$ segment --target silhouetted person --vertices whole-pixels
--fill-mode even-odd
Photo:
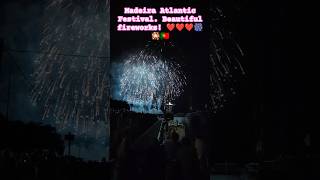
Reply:
[[[179,172],[180,172],[177,160],[177,154],[179,147],[179,142],[178,144],[179,136],[174,130],[171,134],[169,139],[165,142],[164,146],[166,157],[166,167],[165,180],[174,180],[179,179]]]
[[[130,178],[129,173],[130,167],[129,156],[130,136],[128,128],[127,130],[125,130],[125,131],[120,144],[117,150],[116,155],[116,161],[114,175],[114,180],[125,180]]]
[[[146,154],[146,163],[145,167],[146,167],[145,171],[146,175],[146,180],[151,180],[149,179],[156,180],[163,180],[164,178],[165,158],[165,154],[163,149],[159,141],[155,138],[154,137],[152,144],[148,148]]]
[[[199,164],[199,169],[198,176],[197,180],[206,180],[210,179],[210,173],[208,161],[206,146],[203,137],[197,137],[195,138],[194,145],[197,155],[197,160]]]
[[[186,137],[184,137],[181,141],[181,146],[178,151],[177,154],[178,161],[181,173],[181,180],[196,180],[198,177],[199,168],[198,164],[196,151],[190,139]]]

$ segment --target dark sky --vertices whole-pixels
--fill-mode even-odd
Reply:
[[[183,66],[183,70],[187,76],[187,86],[183,94],[176,102],[176,111],[181,112],[186,112],[191,105],[196,109],[204,106],[204,104],[208,104],[209,72],[208,47],[209,41],[208,32],[205,31],[201,32],[183,32],[171,31],[170,34],[170,40],[175,46],[170,48],[166,47],[163,41],[153,42],[161,44],[168,51],[164,53],[167,57],[173,57],[179,64]],[[123,15],[123,7],[149,7],[156,8],[158,12],[160,7],[189,7],[197,8],[197,15],[202,15],[205,22],[206,20],[208,9],[208,1],[199,1],[202,3],[197,3],[190,1],[172,1],[168,2],[160,1],[133,1],[111,1],[111,55],[116,62],[119,56],[120,57],[129,52],[144,47],[151,38],[151,32],[120,32],[116,31],[117,21],[117,16]],[[162,23],[162,32],[166,32],[168,31],[165,26],[166,23]],[[203,23],[204,27],[209,24]],[[161,20],[160,15],[157,21]]]
[[[303,62],[294,60],[298,49],[293,41],[294,37],[290,33],[292,28],[289,24],[289,4],[285,1],[251,1],[221,0],[209,2],[221,6],[229,21],[230,28],[234,33],[236,39],[240,44],[245,54],[241,61],[247,72],[245,78],[239,78],[238,92],[226,105],[224,109],[213,117],[210,125],[211,129],[213,152],[218,159],[229,159],[252,155],[256,141],[259,137],[259,131],[263,131],[261,138],[265,140],[265,145],[270,157],[286,152],[297,153],[302,146],[305,132],[311,132],[312,136],[316,134],[316,128],[311,120],[305,115],[306,107],[306,79],[308,79],[306,72],[307,65]],[[13,2],[8,6],[7,1],[1,1],[1,7],[0,11],[1,17],[1,38],[20,48],[37,48],[39,43],[38,28],[31,24],[36,24],[43,12],[43,5],[37,1],[25,0]],[[206,40],[207,34],[204,32],[198,36],[192,33],[175,35],[174,40],[185,56],[184,61],[194,89],[186,93],[195,97],[194,103],[203,104],[206,100],[207,93],[199,94],[199,90],[206,93],[208,86],[206,77],[208,61],[201,61],[207,55]],[[143,46],[149,37],[148,33],[128,33],[118,33],[111,31],[111,55],[115,57],[121,55],[122,51],[129,49]],[[23,78],[18,74],[19,80],[17,90],[12,92],[16,94],[17,103],[21,106],[25,105],[22,115],[29,114],[31,118],[36,117],[33,109],[24,98],[28,99],[27,87],[21,84]],[[121,1],[122,5],[114,5],[120,1],[112,0],[111,5],[111,16],[122,14],[123,6],[126,2],[132,7],[142,5],[153,6],[150,0],[146,3],[142,1]],[[197,2],[200,13],[203,9],[205,17],[207,2]],[[1,86],[1,103],[7,98],[4,92],[6,86]],[[164,6],[174,5],[179,6],[181,1],[164,2]],[[30,64],[23,62],[26,66],[25,73],[31,72]],[[0,76],[0,84],[6,84],[5,76]],[[162,1],[154,2],[154,6],[160,6]],[[16,115],[22,112],[17,111]],[[23,58],[28,59],[28,55]],[[187,41],[192,43],[184,43]]]
[[[67,27],[68,23],[77,18],[82,20],[91,19],[95,19],[91,23],[97,25],[95,30],[99,31],[100,24],[108,24],[105,20],[93,18],[95,14],[91,13],[87,6],[83,5],[84,1],[63,1],[73,3],[69,9],[49,8],[45,8],[48,1],[34,0],[36,1],[1,1],[1,9],[0,7],[1,21],[0,38],[4,40],[5,48],[4,56],[0,63],[0,113],[6,114],[8,101],[9,100],[9,120],[32,121],[51,125],[56,127],[59,133],[63,134],[69,131],[73,133],[81,133],[80,129],[74,125],[74,119],[70,120],[67,125],[61,128],[56,122],[62,120],[51,116],[42,119],[45,107],[41,101],[36,104],[31,103],[32,88],[35,83],[35,79],[30,76],[35,71],[35,65],[34,61],[39,56],[40,48],[44,48],[39,44],[44,36],[43,32],[45,24],[49,23],[50,28],[59,31],[61,33],[49,32],[55,36],[48,41],[48,46],[53,45],[59,49],[65,54],[76,54],[77,46],[83,42],[88,42],[79,54],[86,54],[100,42],[101,38],[97,41],[89,41],[88,39],[93,39],[93,36],[78,34],[81,30],[83,33],[85,28],[84,23],[79,26]],[[75,156],[81,155],[84,159],[100,159],[106,156],[107,128],[105,122],[101,121],[94,124],[94,123],[87,125],[81,136],[76,136],[75,144],[78,146],[72,149]],[[75,17],[71,18],[72,11],[75,7],[82,10]],[[100,54],[96,53],[99,56],[106,56],[108,49],[105,45]],[[82,148],[80,153],[79,147],[83,145],[84,141],[90,143],[90,148]],[[70,33],[59,40],[59,35],[66,30]],[[100,8],[96,14],[106,17],[107,11],[100,12]],[[78,60],[79,69],[83,69],[85,63],[81,64],[82,61]],[[71,35],[78,35],[80,37],[78,42],[76,38],[72,38]],[[48,21],[49,17],[57,18],[54,21]],[[106,35],[109,32],[104,27],[103,31]],[[70,60],[70,55],[69,58],[65,57],[66,61]],[[8,71],[9,67],[11,67],[11,71]],[[47,96],[43,94],[42,98]],[[88,3],[93,1],[85,1]],[[102,20],[95,24],[98,20]]]
[[[218,152],[222,152],[226,149],[231,150],[226,154],[235,155],[235,152],[241,152],[245,155],[253,152],[254,144],[259,137],[260,131],[262,131],[262,138],[264,141],[267,154],[269,158],[285,153],[294,154],[300,152],[303,147],[303,139],[307,131],[316,137],[316,128],[312,126],[312,122],[310,118],[305,115],[306,107],[306,95],[307,64],[297,59],[301,50],[300,45],[297,41],[298,36],[292,36],[293,29],[289,15],[289,3],[285,1],[246,1],[242,3],[238,2],[239,11],[233,10],[229,0],[222,3],[231,20],[231,25],[245,53],[242,63],[247,69],[247,73],[246,80],[239,86],[240,90],[232,102],[227,105],[223,112],[219,113],[216,119],[213,123],[213,136],[216,141],[215,147],[219,149],[219,144],[223,146]],[[250,147],[250,143],[252,149],[242,147]],[[233,151],[236,149],[240,151]]]
[[[295,60],[295,56],[293,52],[294,43],[290,33],[292,29],[289,25],[289,4],[285,1],[241,1],[229,0],[227,1],[213,1],[209,3],[220,6],[227,18],[229,29],[233,32],[236,39],[240,44],[245,55],[240,60],[246,71],[245,77],[238,77],[239,82],[236,86],[237,94],[225,104],[225,108],[214,116],[211,122],[212,143],[214,147],[213,151],[217,158],[235,158],[252,156],[254,154],[255,144],[259,138],[263,139],[268,156],[271,158],[282,153],[295,153],[302,149],[305,132],[314,132],[311,127],[311,121],[305,117],[305,90],[306,66]],[[190,74],[190,85],[195,88],[186,92],[187,96],[192,96],[194,105],[204,103],[208,87],[207,72],[208,61],[206,61],[207,49],[206,39],[208,35],[204,33],[200,37],[184,34],[175,35],[174,39],[186,56],[184,63],[186,64]],[[147,33],[133,33],[113,32],[111,42],[112,54],[116,55],[137,44],[142,45],[145,39],[149,38]],[[121,14],[126,1],[122,1],[120,6],[118,1],[114,1],[111,10],[113,16]],[[133,3],[130,1],[129,6],[162,6],[159,2],[151,3],[140,3],[141,1]],[[203,17],[207,14],[206,7],[207,2],[197,1],[197,5],[203,10]],[[180,6],[175,1],[169,1],[176,6]],[[126,41],[125,45],[118,45],[122,41]],[[163,6],[170,6],[166,1]],[[183,96],[183,101],[188,97]],[[192,42],[191,45],[185,42]]]

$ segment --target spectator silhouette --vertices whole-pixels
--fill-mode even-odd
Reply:
[[[145,172],[146,174],[146,179],[149,180],[151,179],[156,180],[163,180],[164,176],[165,158],[163,149],[161,146],[159,141],[155,138],[154,138],[152,143],[150,147],[147,149],[146,156],[146,164],[147,164]]]
[[[197,154],[197,158],[199,169],[198,178],[196,179],[203,180],[210,179],[210,176],[209,167],[207,153],[205,144],[207,144],[204,142],[204,138],[200,136],[197,136],[195,139],[194,144]]]
[[[197,156],[196,151],[190,139],[186,137],[184,137],[181,141],[181,145],[177,153],[177,157],[181,173],[181,179],[184,180],[193,180],[197,179],[198,171],[199,167],[198,166]]]
[[[130,159],[130,151],[131,139],[129,131],[129,128],[127,128],[126,130],[125,128],[124,134],[122,137],[121,143],[120,144],[117,150],[116,165],[115,164],[114,179],[117,180],[125,180],[130,178],[131,170],[134,167],[131,167],[131,163],[132,163]]]
[[[179,144],[178,139],[179,141],[179,136],[174,130],[169,137],[169,139],[165,142],[164,146],[166,157],[165,179],[166,180],[174,180],[179,179],[179,172],[180,172],[177,160],[177,153],[179,148]]]

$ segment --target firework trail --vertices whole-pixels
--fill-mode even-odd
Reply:
[[[120,95],[121,99],[136,107],[132,110],[138,111],[149,112],[153,111],[153,113],[157,112],[161,112],[162,103],[174,102],[175,99],[181,95],[186,85],[186,77],[178,63],[172,59],[166,58],[163,54],[164,49],[160,46],[153,46],[148,44],[145,48],[133,54],[130,54],[125,60],[123,64],[119,82],[120,86]],[[168,44],[166,48],[171,47]]]
[[[34,86],[32,90],[32,99],[35,104],[42,108],[43,119],[54,119],[56,126],[60,129],[71,127],[79,131],[79,133],[84,132],[89,124],[99,121],[106,121],[109,104],[109,74],[108,70],[109,66],[108,52],[109,48],[109,32],[108,28],[109,24],[108,14],[109,10],[109,2],[96,0],[48,0],[44,17],[44,22],[40,47],[41,51],[45,53],[39,55],[34,63],[34,72],[32,76],[34,80]]]
[[[210,83],[210,93],[211,109],[215,114],[219,109],[223,108],[224,104],[228,99],[232,95],[236,94],[235,87],[236,80],[234,77],[238,74],[244,75],[245,71],[239,61],[239,58],[243,56],[243,52],[238,43],[233,39],[232,32],[228,31],[227,21],[225,16],[220,8],[216,7],[210,9],[209,26],[210,35],[209,58],[211,64]]]

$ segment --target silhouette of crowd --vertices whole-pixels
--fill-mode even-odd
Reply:
[[[111,127],[111,158],[114,159],[113,180],[125,180],[129,179],[150,180],[150,179],[157,180],[196,180],[209,179],[209,171],[206,154],[203,145],[204,138],[199,136],[187,137],[179,137],[178,133],[174,131],[170,132],[166,142],[159,142],[157,138],[157,133],[160,127],[155,126],[156,128],[152,129],[152,126],[156,125],[158,120],[157,116],[153,114],[138,113],[130,111],[130,106],[125,102],[113,100],[111,102],[111,113],[110,111]],[[146,132],[150,130],[153,132]]]
[[[176,132],[172,132],[166,142],[162,144],[155,138],[153,140],[145,149],[137,149],[132,142],[129,131],[127,131],[123,136],[120,145],[118,146],[114,171],[113,172],[113,180],[138,179],[145,180],[149,179],[160,180],[196,180],[209,179],[209,167],[203,159],[205,155],[199,153],[195,142],[197,138],[192,139],[187,137],[182,138],[179,142],[179,136]]]
[[[84,161],[78,158],[63,155],[64,149],[64,143],[61,136],[57,134],[54,128],[50,126],[41,125],[33,123],[24,123],[20,121],[8,121],[5,117],[0,114],[0,176],[0,180],[12,180],[39,179],[52,180],[57,179],[61,180],[78,179],[109,179],[110,175],[111,164],[104,159],[100,161]]]

